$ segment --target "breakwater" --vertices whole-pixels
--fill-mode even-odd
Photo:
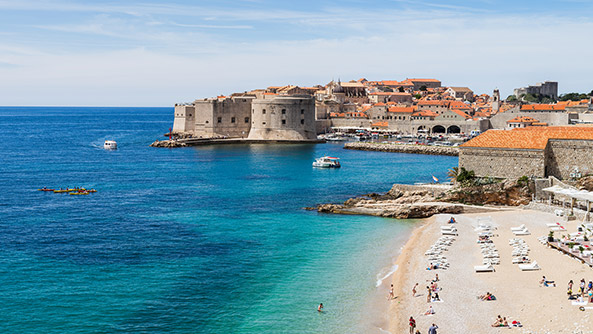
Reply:
[[[371,151],[393,152],[400,153],[422,154],[431,155],[436,155],[459,156],[459,149],[456,147],[434,146],[420,145],[398,144],[394,143],[384,143],[362,142],[353,142],[344,144],[344,149]]]

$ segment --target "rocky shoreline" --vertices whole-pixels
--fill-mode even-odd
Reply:
[[[450,214],[473,213],[504,209],[510,207],[529,204],[531,197],[531,192],[530,188],[511,181],[505,181],[493,184],[462,188],[449,185],[436,184],[416,185],[408,185],[396,184],[385,194],[372,193],[349,199],[341,204],[320,204],[315,207],[304,208],[323,213],[369,215],[402,219],[425,218],[438,214]],[[488,207],[483,205],[492,205]]]
[[[414,145],[405,144],[387,143],[361,142],[351,142],[344,145],[344,149],[360,150],[367,151],[380,151],[385,152],[406,153],[417,154],[436,155],[459,156],[459,150],[457,147],[440,146]]]

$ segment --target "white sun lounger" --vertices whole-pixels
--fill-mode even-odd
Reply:
[[[475,272],[493,272],[495,271],[494,267],[490,264],[486,264],[488,265],[482,265],[474,266],[474,268]]]
[[[514,231],[512,232],[516,235],[530,235],[531,233],[527,230],[523,230],[521,231]]]
[[[442,235],[451,235],[456,236],[458,235],[457,231],[441,231]]]
[[[525,224],[523,224],[518,227],[511,227],[511,231],[520,231],[526,229],[526,228]]]
[[[519,264],[519,268],[523,271],[541,270],[539,269],[541,269],[535,260],[530,264]]]

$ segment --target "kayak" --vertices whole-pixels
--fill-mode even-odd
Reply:
[[[62,193],[73,192],[77,192],[77,190],[75,189],[58,189],[60,190],[55,190],[52,192],[57,193]]]
[[[71,192],[68,194],[73,195],[89,195],[89,192]]]
[[[53,189],[43,188],[39,189],[36,190],[40,191],[45,191],[47,192],[52,191],[52,192],[56,190]]]

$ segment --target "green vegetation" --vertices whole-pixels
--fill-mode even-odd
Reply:
[[[422,98],[422,95],[420,94],[416,94],[415,93],[414,98],[418,99]]]
[[[569,93],[560,95],[559,100],[562,101],[579,101],[581,100],[590,98],[592,92],[588,95],[584,93]]]
[[[528,185],[529,178],[526,176],[522,176],[517,180],[517,184],[522,187],[524,187]]]
[[[400,86],[398,89],[398,91],[402,93],[405,92],[404,88]]]
[[[518,100],[516,96],[514,95],[509,95],[506,99],[506,101],[511,102],[517,101]]]
[[[523,94],[518,98],[523,101],[527,102],[536,103],[553,103],[557,101],[551,97],[547,95],[537,94]]]
[[[424,85],[420,87],[419,90],[422,91],[427,91],[427,86]]]

